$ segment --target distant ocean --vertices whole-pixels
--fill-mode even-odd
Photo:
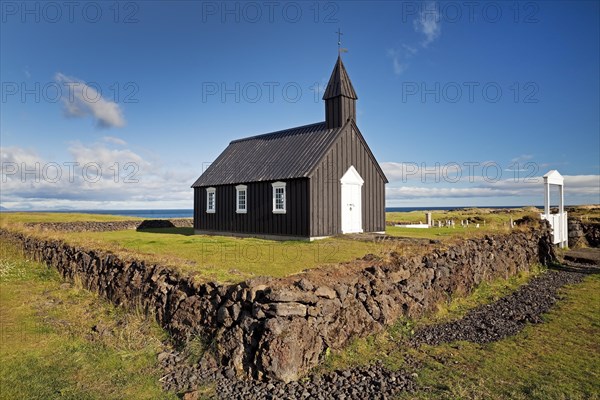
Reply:
[[[108,214],[113,215],[136,217],[148,219],[166,218],[170,219],[179,218],[189,218],[193,217],[193,209],[157,209],[155,210],[58,210],[52,211],[40,210],[40,212],[74,213]],[[390,207],[386,208],[386,212],[408,212],[412,211],[439,210],[453,210],[472,207],[462,206],[464,207]],[[519,208],[524,206],[481,206],[481,208]],[[536,206],[539,208],[543,208],[543,206]],[[5,212],[10,210],[1,210]]]

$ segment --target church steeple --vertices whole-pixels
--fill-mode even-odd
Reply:
[[[323,96],[325,103],[326,125],[328,129],[333,128],[341,127],[350,119],[356,120],[356,104],[357,97],[349,77],[343,64],[339,54],[338,58]]]

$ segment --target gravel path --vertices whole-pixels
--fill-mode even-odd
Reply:
[[[404,369],[397,371],[391,371],[379,363],[368,366],[332,372],[324,375],[312,375],[301,381],[287,384],[280,382],[241,381],[231,376],[226,376],[221,369],[202,369],[197,366],[188,366],[175,350],[159,354],[159,361],[162,365],[165,373],[161,381],[165,389],[179,392],[192,391],[183,398],[192,400],[198,398],[193,390],[199,383],[212,382],[216,385],[217,399],[315,399],[319,400],[332,399],[387,399],[402,391],[414,392],[417,388],[415,378],[420,367],[413,360],[405,360]],[[580,282],[585,275],[579,265],[571,263],[569,267],[559,271],[551,270],[535,278],[512,293],[491,304],[478,307],[468,312],[466,316],[458,320],[426,327],[417,331],[409,343],[414,346],[424,343],[433,345],[460,340],[481,343],[496,341],[520,332],[529,323],[542,323],[541,315],[547,312],[561,298],[557,291],[565,285]]]
[[[464,341],[479,343],[486,343],[500,340],[518,333],[529,323],[538,323],[542,322],[541,314],[547,313],[560,297],[557,290],[567,284],[579,283],[585,275],[581,273],[562,270],[558,271],[550,270],[544,274],[534,278],[527,284],[521,287],[514,292],[489,305],[480,306],[468,312],[466,316],[458,320],[436,325],[428,326],[417,331],[411,339],[413,346],[423,343],[435,345],[445,342]]]

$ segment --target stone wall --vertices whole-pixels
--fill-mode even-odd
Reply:
[[[156,317],[160,324],[171,332],[177,340],[184,340],[191,335],[210,333],[210,327],[216,327],[216,308],[211,305],[211,301],[218,302],[219,293],[223,294],[224,287],[212,283],[194,284],[191,280],[168,268],[138,260],[123,260],[108,252],[90,250],[72,246],[58,240],[45,240],[0,228],[0,237],[16,244],[34,259],[45,263],[58,269],[63,277],[70,280],[77,279],[88,289],[98,293],[116,304],[128,307],[141,307]]]
[[[600,223],[584,222],[583,221],[582,226],[585,237],[588,243],[592,247],[600,247]]]
[[[438,249],[422,257],[395,257],[393,262],[385,265],[372,265],[340,275],[329,276],[317,269],[298,276],[273,282],[264,282],[260,290],[241,292],[241,301],[223,304],[219,311],[219,322],[224,325],[218,330],[215,351],[220,363],[232,366],[239,375],[249,375],[258,378],[266,376],[288,381],[297,379],[318,363],[327,348],[340,349],[353,338],[367,335],[382,329],[404,315],[416,317],[434,309],[439,302],[446,301],[454,294],[468,293],[479,283],[497,278],[506,278],[537,263],[546,263],[555,258],[548,228],[545,223],[543,229],[531,228],[525,232],[515,231],[509,235],[499,235],[469,240],[445,250]]]
[[[328,348],[339,349],[354,338],[367,335],[382,329],[403,315],[418,316],[434,309],[439,302],[446,301],[454,294],[469,293],[478,283],[501,277],[506,278],[537,263],[545,263],[555,258],[547,224],[543,222],[506,234],[468,240],[446,249],[436,249],[424,256],[403,257],[393,253],[392,262],[384,263],[374,260],[351,263],[332,268],[316,269],[286,278],[257,278],[234,285],[207,283],[198,284],[170,269],[136,260],[123,261],[111,254],[73,247],[58,241],[42,240],[0,229],[0,236],[16,242],[35,258],[57,268],[65,278],[72,279],[76,277],[89,289],[99,293],[117,304],[142,307],[156,316],[158,321],[180,341],[192,335],[201,335],[212,340],[211,351],[206,354],[239,376],[261,379],[296,380],[319,363]]]
[[[568,217],[568,244],[570,248],[577,248],[589,246],[594,247],[600,247],[600,223],[596,222],[583,221],[581,218],[573,217]]]
[[[71,232],[88,232],[113,231],[135,229],[167,228],[178,227],[193,227],[193,219],[189,218],[181,218],[179,219],[167,219],[145,220],[101,221],[87,221],[65,222],[41,222],[29,223],[23,224],[29,228],[37,228],[44,231],[50,230],[54,231]]]

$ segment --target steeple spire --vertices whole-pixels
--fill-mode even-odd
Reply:
[[[346,52],[348,52],[348,49],[344,48],[341,47],[342,42],[341,41],[341,37],[343,34],[340,28],[337,29],[339,30],[335,32],[338,36],[338,56],[341,56],[341,53]]]
[[[345,124],[347,120],[352,119],[356,120],[356,109],[355,104],[357,97],[349,77],[342,61],[340,53],[338,58],[323,96],[325,101],[326,121],[327,128],[334,128],[339,127]]]
[[[340,29],[339,27],[337,32],[336,32],[338,35],[338,56],[341,56],[341,37],[343,34]]]

